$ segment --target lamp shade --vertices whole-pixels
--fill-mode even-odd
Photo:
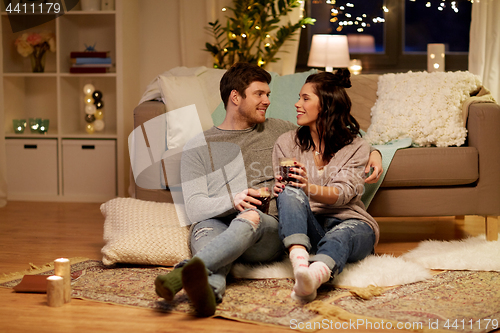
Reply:
[[[310,67],[325,67],[326,71],[331,71],[335,68],[345,68],[349,67],[350,58],[349,53],[347,36],[343,35],[335,35],[320,34],[316,35],[313,35],[312,42],[307,65]]]

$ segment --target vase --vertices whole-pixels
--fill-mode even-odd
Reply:
[[[31,53],[30,57],[31,61],[32,71],[34,73],[43,73],[45,68],[46,50],[43,50],[35,47],[33,53]]]

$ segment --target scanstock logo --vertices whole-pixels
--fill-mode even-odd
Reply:
[[[53,20],[62,15],[73,8],[78,4],[79,0],[4,0],[5,10],[9,19],[12,31],[14,33],[29,29],[43,24]]]

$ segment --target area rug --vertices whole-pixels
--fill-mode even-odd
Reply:
[[[360,290],[345,288],[337,288],[332,285],[325,285],[320,288],[317,300],[309,304],[304,304],[291,299],[290,292],[293,286],[293,279],[268,279],[258,280],[238,279],[230,280],[223,302],[217,306],[216,316],[264,325],[271,325],[305,331],[315,331],[321,329],[387,329],[398,328],[421,332],[429,330],[436,330],[464,332],[486,332],[499,328],[500,314],[500,272],[459,271],[446,271],[422,282],[414,283],[378,291],[379,296],[360,298]],[[181,290],[172,304],[167,303],[155,294],[153,282],[157,275],[166,273],[169,269],[157,267],[120,266],[106,267],[98,260],[88,260],[72,264],[72,297],[123,305],[150,308],[167,316],[169,312],[191,313],[192,309],[186,296]],[[0,283],[2,287],[13,287],[19,283],[20,279]],[[52,275],[54,271],[48,267],[45,271],[37,274]]]
[[[372,285],[382,287],[392,286],[412,283],[426,280],[432,277],[431,270],[464,270],[495,271],[500,272],[500,241],[486,241],[485,235],[470,237],[460,240],[448,241],[429,240],[419,243],[418,247],[404,254],[400,258],[389,255],[371,255],[362,260],[355,263],[347,264],[342,273],[337,276],[333,282],[336,287],[344,286],[365,287]],[[260,278],[293,278],[293,270],[288,259],[269,265],[254,266],[235,264],[232,270],[233,275],[239,278],[255,279]]]

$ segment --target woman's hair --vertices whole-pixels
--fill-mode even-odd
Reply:
[[[256,65],[248,63],[234,63],[226,72],[221,79],[220,84],[220,90],[221,98],[224,103],[224,107],[226,108],[228,103],[229,97],[232,90],[236,90],[243,98],[246,98],[245,91],[251,83],[257,81],[269,84],[271,80],[271,76],[267,71]]]
[[[325,146],[322,155],[323,161],[329,161],[338,150],[351,143],[360,132],[360,125],[350,113],[351,107],[351,101],[345,89],[351,87],[350,77],[350,73],[348,69],[339,69],[335,73],[325,72],[310,75],[305,81],[313,85],[314,92],[319,98],[320,108],[316,125],[320,141],[324,141]],[[300,147],[302,151],[316,148],[311,136],[309,126],[302,126],[297,131],[296,138],[296,142]]]

